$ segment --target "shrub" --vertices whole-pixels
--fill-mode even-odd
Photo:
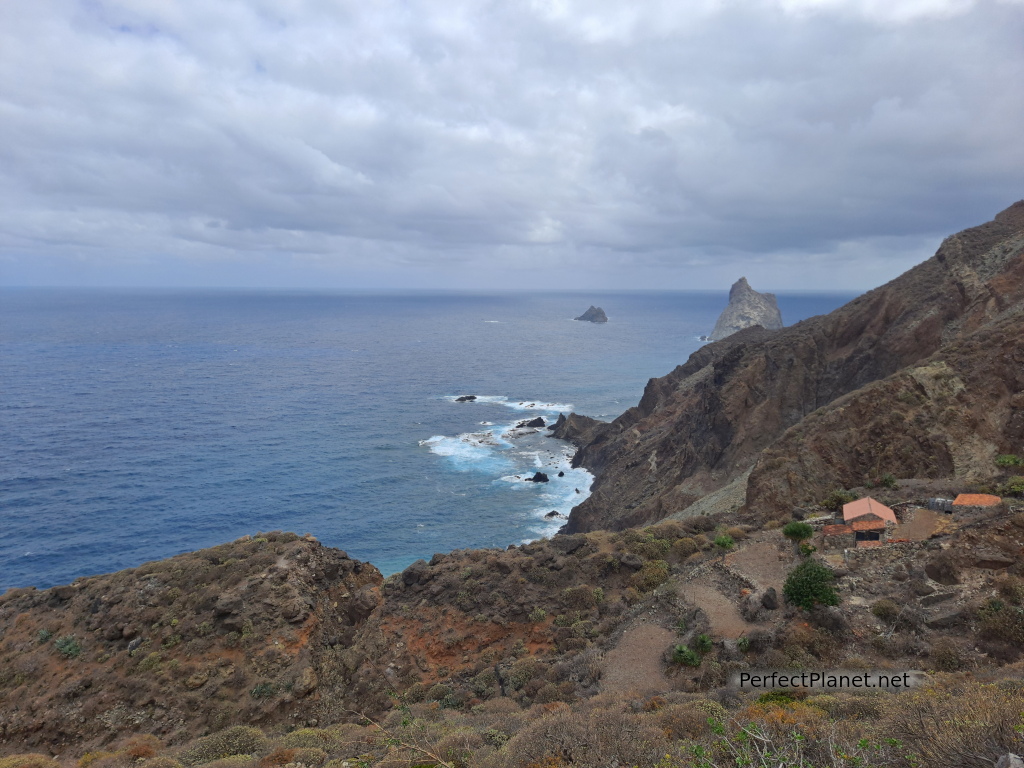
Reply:
[[[55,639],[55,649],[65,658],[74,658],[79,656],[82,649],[80,644],[74,635],[65,635]]]
[[[782,527],[782,532],[785,537],[795,541],[802,541],[811,538],[813,534],[813,528],[809,524],[798,521],[793,521]]]
[[[699,551],[699,547],[696,541],[690,537],[684,537],[676,541],[673,545],[673,551],[679,558],[685,558]]]
[[[674,646],[672,657],[675,663],[688,666],[696,667],[700,665],[702,660],[701,656],[695,651],[687,646],[681,644]]]
[[[810,611],[818,603],[832,606],[837,605],[839,601],[837,594],[831,585],[835,577],[833,572],[827,567],[814,560],[809,559],[802,562],[790,572],[785,583],[783,591],[788,602]]]
[[[132,736],[126,743],[123,751],[130,757],[136,760],[145,759],[155,757],[163,745],[156,736],[149,734]]]
[[[700,634],[694,639],[693,644],[694,650],[703,655],[711,651],[713,646],[713,642],[710,636],[706,634]]]
[[[902,742],[906,752],[916,756],[912,764],[938,768],[980,768],[993,765],[1000,756],[1021,750],[1021,713],[1024,709],[1024,692],[1017,688],[971,682],[962,682],[918,688],[891,698],[888,702],[880,725],[881,732]]]
[[[886,473],[881,476],[878,484],[884,488],[891,489],[897,487],[897,481],[895,476],[891,473]]]
[[[738,649],[743,653],[747,653],[750,649],[751,643],[750,639],[746,636],[742,636],[737,639],[736,644]]]
[[[27,753],[25,754],[17,754],[4,757],[0,757],[0,768],[60,768],[60,765],[51,757],[37,753]]]
[[[535,607],[530,613],[528,617],[530,621],[535,623],[542,621],[546,618],[547,614],[546,610],[541,607]]]
[[[999,491],[1002,496],[1024,496],[1024,476],[1015,476],[1010,478],[1000,487]]]
[[[249,726],[234,726],[194,741],[179,754],[179,760],[187,767],[237,755],[249,755],[260,754],[266,751],[268,743],[267,739],[259,729]]]
[[[888,622],[892,622],[898,617],[900,610],[899,606],[891,600],[887,599],[882,599],[874,603],[871,608],[872,614],[883,621]]]
[[[580,609],[587,609],[596,606],[596,602],[593,589],[585,584],[565,589],[562,595],[563,604],[571,608]]]
[[[844,504],[857,500],[857,496],[851,492],[840,489],[836,489],[829,493],[821,502],[821,506],[832,511],[837,511],[841,509]]]
[[[714,545],[724,551],[731,549],[735,546],[735,542],[733,538],[727,534],[722,534],[714,539]]]
[[[981,633],[982,637],[989,640],[1003,641],[1017,645],[1024,645],[1024,609],[1008,605],[1001,600],[994,598],[986,602],[978,611]]]
[[[961,651],[955,643],[947,638],[942,638],[935,643],[929,650],[929,656],[935,668],[940,671],[951,672],[960,670],[963,665],[965,660]]]
[[[652,560],[643,564],[642,568],[634,574],[631,580],[631,585],[641,592],[649,592],[666,581],[669,576],[669,566],[667,562],[663,560]]]
[[[995,462],[999,467],[1007,467],[1024,466],[1024,460],[1019,456],[1012,454],[1004,454],[996,457]]]
[[[41,644],[45,643],[50,640],[53,634],[50,630],[44,628],[39,630],[37,636],[37,641]]]

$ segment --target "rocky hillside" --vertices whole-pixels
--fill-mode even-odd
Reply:
[[[1022,200],[996,216],[993,221],[946,238],[933,258],[833,312],[773,332],[754,327],[702,348],[669,375],[649,382],[640,403],[606,426],[569,418],[555,433],[580,445],[575,461],[597,474],[591,496],[571,513],[564,532],[625,528],[681,514],[704,497],[715,492],[710,508],[758,505],[768,514],[813,499],[834,484],[858,484],[879,471],[902,477],[945,477],[982,481],[988,458],[1021,447],[1021,355],[1024,321],[1024,204]],[[821,454],[800,449],[813,444]],[[909,433],[902,426],[908,418],[913,425]],[[692,511],[708,509],[707,500]]]

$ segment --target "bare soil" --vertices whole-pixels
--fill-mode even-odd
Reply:
[[[662,656],[675,637],[673,632],[656,624],[642,623],[627,630],[616,647],[606,654],[600,686],[602,692],[643,694],[663,691],[672,687],[663,670]]]

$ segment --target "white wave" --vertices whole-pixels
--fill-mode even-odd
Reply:
[[[492,320],[485,320],[482,322],[489,323],[499,323],[502,321]]]
[[[538,400],[509,400],[508,396],[496,395],[477,395],[474,400],[465,402],[498,404],[514,410],[525,411],[567,412],[572,411],[574,405],[563,403],[550,403]],[[451,402],[456,402],[461,395],[449,395],[442,398]]]

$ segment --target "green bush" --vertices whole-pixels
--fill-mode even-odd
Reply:
[[[839,600],[837,594],[831,585],[835,577],[832,570],[812,559],[808,559],[802,562],[790,572],[785,583],[783,591],[786,598],[790,603],[809,610],[819,603],[833,606],[838,604]]]
[[[64,657],[68,659],[78,657],[82,649],[80,644],[74,635],[65,635],[56,639],[54,644],[57,651]]]
[[[798,521],[793,521],[783,526],[782,531],[784,536],[794,541],[802,541],[811,538],[814,532],[812,526],[806,523]]]
[[[702,655],[706,654],[711,651],[713,644],[712,638],[706,634],[700,634],[694,639],[693,644],[694,650],[695,650]]]
[[[1007,467],[1024,466],[1024,458],[1013,454],[1004,454],[996,457],[995,463],[1001,467]]]
[[[702,658],[696,651],[684,645],[676,645],[673,650],[672,658],[675,663],[693,667],[697,667],[701,664]]]
[[[845,504],[856,500],[857,496],[849,491],[838,489],[832,491],[821,501],[821,506],[832,511],[840,511]]]
[[[194,741],[177,756],[185,766],[192,766],[236,755],[253,755],[265,752],[268,745],[267,739],[259,729],[249,726],[234,726]]]
[[[879,485],[884,488],[891,489],[897,487],[897,481],[895,476],[891,473],[887,473],[882,475],[879,481]]]
[[[47,629],[40,629],[37,635],[37,639],[40,644],[46,643],[54,635],[51,631]]]
[[[1000,494],[1004,496],[1024,496],[1024,476],[1015,476],[1008,479],[999,489]]]
[[[749,638],[745,636],[742,636],[737,639],[736,643],[737,647],[742,653],[746,653],[750,650],[751,642]]]
[[[255,699],[272,697],[276,692],[276,687],[274,683],[266,681],[257,684],[250,692],[250,696]]]
[[[540,607],[535,607],[530,613],[528,617],[530,621],[534,623],[542,621],[546,618],[547,614],[546,610]]]
[[[717,547],[723,550],[727,550],[732,549],[735,545],[735,540],[727,534],[722,534],[715,538],[713,543]]]

